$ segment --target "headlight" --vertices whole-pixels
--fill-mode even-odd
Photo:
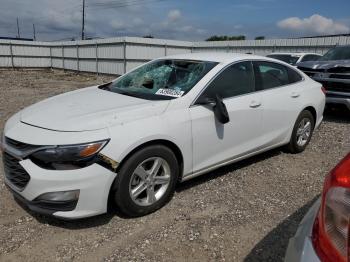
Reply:
[[[110,140],[104,140],[102,141],[94,142],[90,143],[73,145],[59,146],[44,149],[36,152],[31,155],[30,158],[32,161],[42,167],[50,169],[73,169],[83,167],[92,164],[95,157],[104,147],[108,142]]]

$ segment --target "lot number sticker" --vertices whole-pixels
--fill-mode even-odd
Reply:
[[[155,93],[158,95],[162,95],[174,97],[181,97],[184,93],[184,91],[179,91],[171,89],[160,89]]]

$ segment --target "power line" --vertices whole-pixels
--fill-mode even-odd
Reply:
[[[139,3],[146,1],[147,0],[140,0],[126,1],[122,1],[110,0],[112,1],[105,2],[91,3],[91,6],[104,6],[109,5],[107,6],[112,5],[127,5],[132,4],[136,2],[136,3],[140,2]]]
[[[140,5],[159,2],[167,1],[169,0],[134,0],[126,2],[124,1],[116,1],[112,0],[108,2],[92,3],[90,3],[86,4],[86,0],[82,0],[82,4],[75,5],[73,6],[67,7],[62,10],[61,11],[65,12],[69,10],[70,11],[75,8],[82,7],[82,18],[81,37],[83,41],[85,38],[86,10],[87,8],[92,9],[106,9],[111,8],[115,9],[120,8],[131,6]],[[39,23],[39,27],[40,27],[40,23],[44,21],[50,21],[50,17],[38,16],[40,17],[35,17],[34,20],[35,24],[33,23],[33,35],[34,41],[36,38],[36,30],[35,25]],[[20,38],[20,32],[19,19],[17,16],[17,38]]]
[[[141,5],[150,3],[168,1],[166,0],[141,0],[137,1],[131,1],[127,3],[115,3],[111,2],[103,3],[97,3],[86,6],[91,9],[103,9],[114,8],[112,9],[126,7],[130,6]]]

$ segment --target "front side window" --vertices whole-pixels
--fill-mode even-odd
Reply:
[[[252,63],[247,61],[248,62],[242,62],[231,65],[218,75],[209,85],[202,95],[206,97],[213,98],[218,95],[222,98],[227,98],[245,94],[250,93],[255,91],[254,74]]]
[[[192,89],[196,83],[200,80],[213,68],[218,64],[214,62],[182,60],[159,60],[146,64],[131,72],[119,78],[115,81],[108,85],[103,86],[103,89],[113,92],[150,100],[162,100],[178,98],[182,96]]]

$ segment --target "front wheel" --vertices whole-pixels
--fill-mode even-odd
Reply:
[[[134,217],[148,214],[155,211],[163,206],[170,200],[173,195],[178,178],[179,172],[179,164],[172,150],[162,145],[153,145],[141,149],[128,158],[119,171],[114,186],[116,190],[114,198],[116,204],[125,215]]]
[[[310,111],[305,110],[300,113],[300,114],[294,126],[292,134],[290,141],[288,145],[288,150],[292,153],[298,153],[303,152],[310,141],[313,133],[315,122],[314,118]]]

